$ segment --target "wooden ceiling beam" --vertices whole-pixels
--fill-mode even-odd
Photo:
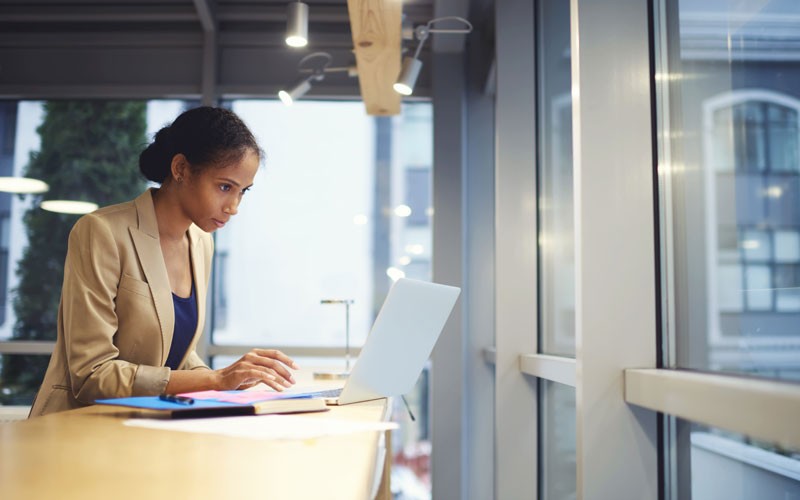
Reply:
[[[394,91],[392,86],[400,70],[401,42],[401,25],[402,5],[399,0],[348,0],[348,9],[361,93],[368,114],[378,116],[396,115],[400,113],[401,96]]]

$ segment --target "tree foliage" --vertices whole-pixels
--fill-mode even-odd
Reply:
[[[133,199],[144,189],[144,181],[138,171],[138,155],[145,143],[146,119],[146,103],[115,101],[54,101],[45,104],[45,118],[37,130],[41,139],[40,151],[32,153],[24,175],[46,181],[51,189],[39,197],[23,217],[28,244],[17,266],[18,286],[13,292],[13,307],[16,318],[13,333],[14,340],[55,340],[57,332],[57,315],[69,232],[79,216],[53,213],[40,209],[37,203],[42,200],[59,199],[91,201],[103,206]],[[48,362],[47,356],[18,355],[5,357],[0,374],[0,383],[4,388],[0,401],[5,404],[29,404],[42,381]]]

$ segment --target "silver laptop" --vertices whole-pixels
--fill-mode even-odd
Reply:
[[[298,392],[325,398],[328,405],[341,405],[405,394],[411,390],[423,369],[460,293],[460,288],[410,279],[398,279],[391,288],[356,362],[342,388],[326,391],[311,391],[298,388]]]

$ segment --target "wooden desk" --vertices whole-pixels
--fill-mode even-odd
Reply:
[[[0,425],[0,498],[5,500],[52,499],[217,499],[260,498],[272,500],[297,499],[370,499],[376,475],[387,473],[390,453],[386,453],[386,465],[376,464],[383,432],[368,432],[300,441],[272,441],[164,431],[124,426],[123,420],[146,413],[118,407],[93,406],[24,421]],[[310,417],[381,421],[387,412],[386,399],[332,408],[331,411],[305,415]],[[384,477],[377,498],[388,495],[388,477]]]

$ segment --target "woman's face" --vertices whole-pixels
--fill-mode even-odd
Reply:
[[[182,205],[185,213],[193,223],[203,230],[210,233],[223,227],[233,215],[237,214],[239,205],[245,192],[252,186],[255,175],[259,166],[259,159],[255,152],[249,149],[239,162],[221,168],[209,167],[193,175],[187,168],[186,189],[183,190]]]

